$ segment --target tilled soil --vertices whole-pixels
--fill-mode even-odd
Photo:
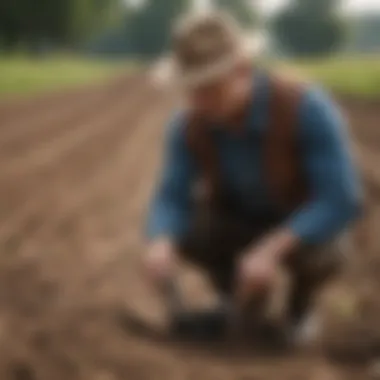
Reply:
[[[206,380],[219,379],[259,380],[263,379],[315,380],[364,379],[376,376],[375,358],[380,352],[379,303],[376,298],[380,285],[380,262],[376,254],[377,239],[375,225],[380,216],[377,199],[380,193],[380,131],[377,126],[380,115],[380,103],[369,104],[348,100],[341,101],[352,120],[359,156],[370,191],[370,244],[357,253],[334,294],[330,292],[332,308],[327,314],[328,320],[324,339],[328,348],[320,352],[298,354],[282,358],[258,358],[246,353],[226,354],[140,340],[130,334],[120,322],[120,314],[126,305],[135,308],[151,318],[160,312],[157,303],[143,286],[139,272],[139,256],[142,247],[141,228],[148,199],[159,167],[163,129],[173,103],[172,99],[157,92],[148,82],[144,73],[105,84],[29,100],[11,101],[0,103],[0,263],[0,379],[5,380],[145,380]],[[347,359],[344,364],[333,361],[325,353]]]

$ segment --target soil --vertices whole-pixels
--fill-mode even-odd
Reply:
[[[97,86],[37,98],[0,102],[0,297],[0,379],[5,380],[217,380],[264,380],[268,379],[311,380],[361,380],[380,377],[380,370],[376,364],[378,354],[380,363],[380,303],[376,294],[380,289],[380,261],[376,251],[379,237],[375,228],[380,217],[379,199],[380,195],[380,102],[367,103],[349,99],[341,101],[351,121],[359,158],[370,193],[370,222],[366,227],[370,240],[358,250],[340,281],[331,288],[322,306],[326,317],[326,328],[320,349],[279,358],[260,358],[247,353],[227,354],[158,343],[136,338],[125,329],[119,318],[125,307],[132,307],[153,318],[160,313],[158,303],[144,287],[139,270],[139,256],[142,250],[141,232],[148,200],[159,168],[164,125],[174,103],[171,97],[158,93],[142,73]]]

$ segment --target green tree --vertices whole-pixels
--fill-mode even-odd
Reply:
[[[82,43],[95,35],[98,35],[102,33],[106,30],[118,26],[122,21],[123,14],[125,11],[124,6],[121,0],[69,0],[67,1],[69,8],[70,18],[68,28],[68,40],[74,45]]]
[[[127,2],[122,4],[122,9],[117,10],[117,7],[109,13],[110,24],[108,28],[104,31],[90,40],[86,45],[85,50],[94,54],[110,56],[126,56],[131,54],[134,52],[134,48],[132,44],[133,33],[132,33],[135,22],[136,8],[132,6]]]
[[[46,0],[37,0],[33,2],[26,0],[2,0],[0,3],[0,36],[1,36],[6,48],[13,48],[20,44],[25,44],[32,47],[38,43],[38,41],[47,37],[52,40],[60,39],[64,33],[67,16],[65,0],[56,0],[52,1]]]
[[[20,45],[25,45],[34,51],[42,42],[47,40],[57,45],[67,44],[71,46],[88,38],[92,35],[108,27],[119,20],[122,13],[122,8],[123,0],[36,0],[32,1],[28,0],[0,0],[0,38],[7,49],[11,49]]]
[[[241,23],[246,27],[250,27],[254,26],[257,22],[257,18],[253,8],[252,3],[247,0],[216,0],[214,4],[218,7],[226,10],[232,13],[237,19]]]
[[[344,40],[345,29],[344,24],[339,18],[337,14],[336,9],[338,2],[333,0],[296,0],[273,20],[272,29],[276,41],[282,51],[290,55],[302,57],[309,56],[322,56],[330,54],[336,51],[340,47]]]
[[[142,57],[151,58],[155,57],[162,53],[168,46],[170,42],[170,36],[173,23],[179,14],[188,9],[189,4],[189,0],[151,0],[143,7],[135,11],[128,19],[127,32],[132,40],[133,50]]]
[[[380,14],[365,14],[363,15],[357,16],[350,20],[350,39],[347,47],[349,51],[356,52],[363,52],[376,53],[380,52]]]

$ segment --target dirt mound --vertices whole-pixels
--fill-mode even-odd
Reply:
[[[157,94],[142,74],[100,86],[18,103],[0,104],[0,245],[2,249],[0,272],[0,379],[51,380],[187,379],[252,379],[309,379],[313,380],[366,379],[361,368],[339,368],[314,355],[308,355],[278,359],[253,358],[242,355],[231,357],[170,345],[162,346],[133,338],[120,323],[120,313],[126,303],[153,316],[156,311],[154,301],[147,296],[138,274],[138,256],[141,251],[140,233],[146,205],[158,167],[163,125],[172,104],[171,99]],[[329,311],[328,339],[335,352],[342,353],[342,347],[349,348],[349,354],[371,362],[377,354],[379,305],[373,301],[380,286],[378,278],[380,263],[373,249],[369,248],[349,269],[332,303],[337,305]],[[380,214],[377,203],[380,173],[375,161],[380,153],[380,133],[376,127],[380,112],[376,105],[345,103],[355,124],[354,132],[364,152],[361,157],[371,178],[372,219],[375,223]],[[346,296],[349,288],[354,296]]]

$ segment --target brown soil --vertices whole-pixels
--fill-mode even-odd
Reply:
[[[380,118],[380,105],[360,103],[350,100],[342,101],[351,117],[362,163],[370,188],[371,206],[370,245],[357,254],[342,280],[330,294],[330,309],[326,307],[328,319],[324,340],[327,353],[347,359],[352,363],[338,364],[320,353],[305,353],[283,358],[256,358],[249,354],[227,355],[158,344],[137,339],[128,333],[119,322],[120,311],[127,304],[150,315],[156,314],[156,304],[143,286],[138,269],[142,244],[141,233],[145,209],[159,165],[162,131],[173,101],[152,88],[142,74],[104,85],[27,100],[0,103],[0,282],[0,380],[144,380],[208,380],[217,379],[262,380],[267,379],[312,380],[365,379],[370,377],[369,365],[375,362],[380,340],[378,291],[380,287],[380,261],[376,254],[377,237],[374,227],[380,215],[377,199],[380,193],[380,130],[376,127]]]

